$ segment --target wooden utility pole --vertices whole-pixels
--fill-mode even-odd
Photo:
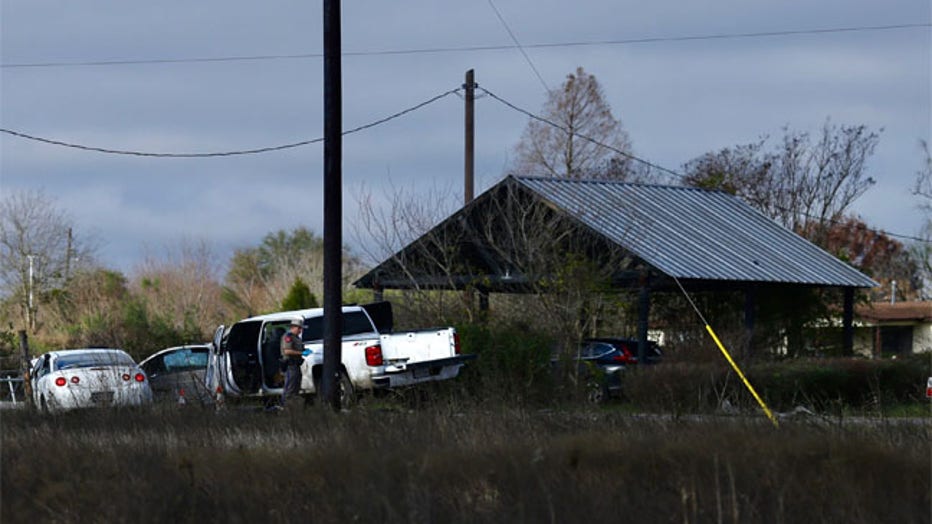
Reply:
[[[474,125],[474,105],[475,93],[474,70],[470,69],[465,74],[465,82],[463,86],[465,90],[465,125],[464,148],[464,203],[467,204],[473,200],[474,196],[474,138],[475,134]]]
[[[322,385],[325,400],[336,410],[341,410],[341,397],[338,392],[341,357],[342,325],[342,150],[341,21],[339,0],[323,0],[324,98],[324,212],[323,317],[324,355]]]

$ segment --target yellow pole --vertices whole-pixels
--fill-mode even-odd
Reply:
[[[737,373],[747,388],[762,408],[767,416],[775,427],[779,427],[778,422],[771,411],[754,389],[741,370],[720,341],[710,325],[706,324],[705,326],[707,330],[716,344],[730,364]]]

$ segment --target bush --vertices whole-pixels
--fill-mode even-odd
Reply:
[[[477,354],[477,359],[467,365],[461,379],[469,393],[480,399],[500,399],[510,402],[548,399],[553,391],[553,382],[550,370],[550,348],[554,345],[551,338],[531,330],[527,326],[520,324],[492,327],[476,324],[464,324],[457,327],[464,353]]]
[[[786,410],[801,405],[820,411],[856,410],[869,411],[886,410],[894,406],[922,401],[927,376],[932,375],[927,356],[918,355],[896,360],[871,360],[847,358],[819,359],[800,359],[752,364],[742,369],[754,389],[772,410]],[[626,397],[637,407],[652,410],[679,412],[687,411],[707,412],[719,409],[725,400],[739,407],[755,408],[756,401],[734,371],[725,363],[668,362],[655,366],[634,370],[626,375],[625,386]]]

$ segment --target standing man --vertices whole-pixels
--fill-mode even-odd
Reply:
[[[285,373],[285,381],[281,399],[281,407],[285,408],[289,400],[293,401],[299,394],[302,378],[301,366],[303,362],[303,344],[301,335],[303,330],[304,318],[296,317],[291,320],[289,331],[282,336],[280,345],[282,361]]]

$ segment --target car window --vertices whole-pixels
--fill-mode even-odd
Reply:
[[[164,355],[159,355],[161,356],[154,357],[149,360],[141,365],[146,374],[151,376],[165,371]]]
[[[50,356],[47,354],[41,358],[39,363],[37,364],[38,370],[36,371],[35,378],[38,378],[48,374],[51,370]]]
[[[135,363],[128,354],[120,352],[83,352],[79,353],[59,355],[55,362],[54,366],[56,370],[70,369],[103,366],[135,366]]]
[[[365,333],[374,333],[374,327],[369,319],[363,311],[354,311],[343,314],[343,324],[342,337]],[[305,341],[315,341],[323,339],[323,316],[317,316],[306,320],[302,338]]]
[[[604,343],[591,343],[586,346],[583,350],[581,356],[584,358],[594,358],[602,355],[606,353],[610,352],[614,349],[611,345]]]
[[[280,321],[278,322],[269,322],[264,325],[262,329],[262,342],[263,354],[272,354],[279,355],[281,348],[281,340],[283,336],[289,329],[289,321]]]
[[[164,355],[163,360],[165,372],[194,371],[205,369],[207,365],[208,354],[206,349],[197,350],[190,348],[184,348]]]

